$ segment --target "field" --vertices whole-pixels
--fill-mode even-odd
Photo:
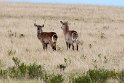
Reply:
[[[98,68],[102,68],[112,70],[120,71],[124,69],[124,14],[124,7],[101,6],[92,5],[64,4],[51,4],[43,3],[45,4],[39,3],[35,4],[31,3],[0,3],[0,67],[6,68],[14,65],[13,60],[12,62],[12,57],[17,57],[23,62],[27,64],[34,63],[34,62],[43,66],[47,71],[57,73],[64,73],[65,76],[69,74],[83,72],[87,71],[90,69]],[[54,31],[58,34],[57,51],[52,51],[51,47],[49,46],[48,45],[49,49],[47,51],[43,51],[41,42],[38,40],[37,35],[37,28],[33,26],[35,22],[40,25],[44,24],[45,26],[43,29],[44,32]],[[72,29],[76,30],[79,34],[79,39],[80,43],[79,47],[79,51],[67,50],[66,47],[63,31],[62,32],[61,27],[60,20],[64,21],[68,21],[70,29]],[[57,66],[62,64],[67,66],[66,67],[64,71],[60,71],[59,67]]]

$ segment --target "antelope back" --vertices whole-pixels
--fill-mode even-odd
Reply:
[[[52,32],[42,32],[40,35],[41,39],[39,39],[45,43],[49,43],[52,42],[52,38],[53,34]]]

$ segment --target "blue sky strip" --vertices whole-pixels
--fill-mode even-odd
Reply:
[[[74,4],[72,3],[76,4],[80,3],[81,4],[91,4],[104,5],[109,5],[120,6],[124,6],[124,0],[9,0],[8,1],[17,2],[33,2],[37,3],[41,2],[42,4],[42,2],[49,3],[71,3]],[[5,0],[6,2],[8,0]],[[2,0],[3,2],[4,0]],[[0,1],[1,1],[1,0],[0,0]]]

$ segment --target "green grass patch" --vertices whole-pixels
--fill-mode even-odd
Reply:
[[[94,69],[92,70],[87,71],[87,73],[85,74],[83,74],[79,76],[74,77],[73,79],[73,83],[105,83],[107,79],[111,79],[112,78],[116,79],[121,75],[117,72],[104,69]]]
[[[3,79],[3,78],[5,79],[9,78],[16,79],[40,79],[42,80],[46,83],[63,83],[64,79],[65,79],[62,74],[48,74],[47,70],[46,72],[45,69],[40,65],[35,64],[37,63],[29,64],[21,63],[21,62],[17,57],[13,57],[12,59],[15,65],[11,67],[4,69],[0,68],[0,78]],[[79,75],[75,74],[72,77],[71,75],[71,79],[70,77],[67,78],[70,78],[70,81],[68,82],[75,83],[105,83],[107,79],[117,79],[120,83],[124,83],[124,70],[120,72],[112,71],[113,70],[101,69],[94,69],[90,70],[85,73]]]

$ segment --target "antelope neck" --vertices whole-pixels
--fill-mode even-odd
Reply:
[[[37,31],[37,36],[39,40],[40,38],[40,36],[43,31],[41,30],[39,31]]]
[[[69,29],[68,25],[67,27],[66,25],[65,30],[62,31],[64,31],[64,35],[66,35],[68,33]]]

